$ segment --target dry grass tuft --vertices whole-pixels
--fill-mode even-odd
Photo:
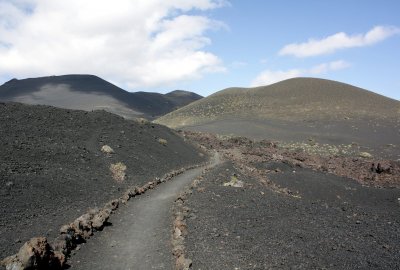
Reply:
[[[121,162],[118,162],[118,163],[110,165],[110,170],[112,174],[114,180],[118,182],[122,182],[125,180],[126,174],[125,172],[127,168],[126,165]]]
[[[160,138],[159,137],[158,141],[160,144],[166,146],[168,142],[167,141],[167,140]]]
[[[370,153],[366,152],[361,152],[360,151],[359,156],[363,158],[369,159],[373,157]]]

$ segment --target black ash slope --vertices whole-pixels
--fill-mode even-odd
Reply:
[[[62,224],[69,223],[92,207],[101,206],[107,201],[120,196],[127,186],[144,184],[153,177],[160,176],[169,171],[192,164],[199,163],[202,159],[194,148],[186,143],[172,131],[165,127],[149,123],[142,124],[102,111],[89,112],[68,110],[45,106],[33,106],[14,103],[0,103],[0,138],[1,142],[0,161],[0,258],[17,252],[22,243],[35,236],[47,236],[54,237]],[[121,183],[114,181],[109,169],[110,165],[121,161],[127,166],[126,180]],[[116,153],[109,155],[104,154],[100,150],[103,145],[110,145]],[[168,142],[161,144],[157,141],[161,138]]]

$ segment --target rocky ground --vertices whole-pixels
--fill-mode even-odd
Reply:
[[[181,129],[185,130],[217,134],[233,137],[241,136],[260,141],[265,139],[279,142],[286,145],[289,148],[304,148],[312,152],[320,152],[320,147],[326,147],[321,150],[329,150],[331,156],[340,153],[355,154],[361,152],[368,152],[374,156],[395,160],[400,160],[400,117],[389,119],[357,118],[333,120],[329,119],[321,120],[315,120],[289,121],[269,119],[270,120],[259,120],[252,118],[231,117],[226,119],[215,121],[210,121],[206,123],[192,126],[186,126]],[[331,149],[326,149],[328,145]]]
[[[32,237],[40,235],[54,240],[63,224],[68,224],[63,235],[70,238],[70,231],[88,233],[83,223],[91,226],[98,216],[112,212],[115,207],[112,199],[130,197],[143,193],[143,188],[128,189],[134,186],[150,189],[183,171],[177,169],[204,162],[207,157],[192,145],[196,144],[205,152],[214,153],[226,161],[196,180],[191,191],[179,199],[182,214],[156,221],[158,214],[149,217],[150,223],[162,224],[164,232],[171,231],[165,239],[172,239],[170,252],[176,256],[178,269],[183,269],[191,263],[193,269],[400,269],[400,161],[346,147],[318,143],[311,141],[291,144],[265,140],[255,141],[242,137],[224,137],[205,133],[185,132],[178,134],[167,128],[144,121],[133,122],[103,111],[86,112],[66,110],[45,106],[30,106],[12,103],[0,103],[0,136],[1,140],[0,163],[0,254],[2,258],[17,252],[22,245]],[[110,238],[106,242],[118,241],[105,231],[82,247],[85,252],[72,258],[73,267],[83,266],[90,270],[94,264],[89,253],[102,249],[106,255],[115,245],[108,246],[99,240]],[[129,213],[128,206],[109,220],[114,223],[109,232],[119,228],[126,232],[121,221],[126,220],[125,227],[129,229],[139,215]],[[44,247],[46,263],[55,261],[45,238],[36,238],[27,244],[27,251],[33,246]],[[144,206],[141,211],[153,201],[150,193],[143,200]],[[164,178],[148,182],[173,170],[176,174],[167,174]],[[398,157],[397,148],[393,147],[390,151]],[[173,245],[176,235],[180,240],[177,245]],[[164,242],[163,257],[168,257]],[[121,254],[128,251],[121,246]],[[26,255],[19,252],[17,259]],[[99,256],[106,262],[107,256]],[[121,265],[128,265],[126,259]]]
[[[315,155],[299,150],[289,150],[271,142],[254,142],[244,138],[219,139],[213,135],[188,132],[184,136],[197,142],[205,149],[213,149],[223,154],[227,161],[225,164],[207,173],[184,204],[190,209],[187,221],[188,234],[185,241],[187,257],[193,261],[192,269],[400,269],[400,218],[399,162],[366,157],[339,155]]]
[[[118,116],[102,111],[87,112],[58,109],[46,106],[31,106],[13,103],[0,103],[0,136],[1,140],[0,165],[0,258],[16,253],[23,243],[35,236],[54,238],[59,234],[60,227],[71,222],[91,208],[103,206],[105,202],[118,197],[130,186],[142,186],[154,177],[159,177],[171,170],[202,162],[204,159],[194,147],[184,142],[182,138],[169,129],[152,123],[128,121]]]
[[[275,162],[282,163],[301,168],[308,168],[315,171],[329,173],[353,179],[365,185],[380,187],[400,187],[400,161],[381,158],[373,156],[367,152],[348,152],[344,153],[338,150],[337,146],[333,145],[315,145],[312,141],[308,144],[290,145],[276,141],[270,141],[266,140],[256,141],[243,137],[223,137],[207,133],[201,133],[187,131],[183,132],[185,137],[198,143],[205,149],[220,151],[226,158],[235,162],[242,170],[255,176],[267,179],[267,174],[274,170],[265,168],[265,164],[269,162]]]

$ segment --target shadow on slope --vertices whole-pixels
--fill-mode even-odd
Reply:
[[[41,104],[54,106],[71,109],[92,110],[103,109],[117,114],[130,119],[139,117],[152,118],[163,115],[202,97],[193,93],[181,91],[187,95],[176,95],[172,92],[166,95],[155,93],[140,92],[132,93],[126,91],[98,77],[91,75],[65,75],[63,76],[53,76],[20,80],[14,79],[0,86],[0,100],[19,102],[30,104]]]

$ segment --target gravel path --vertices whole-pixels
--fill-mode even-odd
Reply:
[[[87,112],[62,109],[46,106],[32,106],[14,103],[0,103],[0,260],[17,252],[25,242],[33,237],[42,236],[52,239],[58,237],[60,226],[70,223],[90,208],[102,206],[111,199],[118,198],[128,187],[142,186],[151,180],[173,170],[200,163],[204,160],[193,146],[185,143],[182,138],[167,128],[150,123],[139,123],[102,111]],[[110,165],[121,162],[127,166],[125,180],[118,182],[114,180],[110,171]],[[114,149],[114,154],[108,155],[101,151],[102,145],[108,145]],[[167,144],[161,145],[157,139],[167,139]]]
[[[111,217],[110,221],[112,225],[105,228],[103,232],[96,235],[85,244],[81,246],[80,250],[75,253],[69,261],[72,269],[133,269],[137,270],[144,269],[173,269],[173,260],[170,242],[171,238],[172,224],[171,211],[174,200],[180,191],[202,173],[203,167],[190,170],[178,176],[174,179],[164,184],[129,202],[127,206],[118,210],[116,214]],[[220,163],[217,157],[212,164],[214,165]]]

